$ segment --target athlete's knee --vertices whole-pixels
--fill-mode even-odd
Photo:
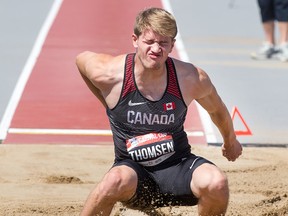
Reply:
[[[198,197],[206,196],[207,195],[211,197],[217,197],[221,199],[228,199],[229,195],[228,181],[226,176],[223,172],[213,165],[203,164],[198,170],[196,169],[192,179],[192,191],[197,194],[194,194]]]
[[[130,169],[132,168],[119,167],[115,167],[110,170],[104,177],[102,181],[99,185],[99,192],[107,199],[115,200],[119,201],[124,200],[131,198],[134,194],[136,190],[137,184],[137,176],[135,172]]]
[[[215,171],[213,179],[211,179],[209,186],[208,186],[210,194],[223,199],[228,199],[229,197],[228,179],[224,173],[220,171]]]
[[[198,207],[199,215],[225,215],[226,210],[228,205],[229,197],[228,181],[226,175],[216,167],[212,165],[203,165],[202,169],[195,170],[197,175],[193,176],[197,179],[194,179],[195,183],[192,186],[196,187],[196,190],[195,190],[199,199],[198,203]]]

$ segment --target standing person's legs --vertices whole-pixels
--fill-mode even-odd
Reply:
[[[287,43],[288,41],[288,1],[286,0],[274,0],[275,15],[277,22],[278,20],[279,27],[279,31],[280,35],[279,42],[281,44]]]
[[[288,22],[279,22],[281,21],[278,22],[279,30],[280,34],[279,43],[282,44],[288,43]]]
[[[229,198],[229,194],[228,181],[224,173],[218,168],[214,165],[207,163],[205,163],[194,170],[191,183],[191,189],[194,195],[199,198],[198,205],[198,209],[199,215],[203,216],[218,215],[225,215],[228,205]]]
[[[275,19],[274,2],[273,0],[258,0],[258,3],[260,11],[262,24],[264,32],[264,37],[266,42],[274,45],[275,43],[275,28],[274,23]]]
[[[275,0],[275,8],[276,18],[278,22],[279,32],[279,51],[278,58],[282,61],[288,61],[288,0]]]
[[[264,32],[264,39],[267,44],[272,45],[274,46],[275,44],[275,25],[274,21],[265,21],[267,22],[263,22],[262,24]]]
[[[258,0],[258,4],[260,12],[262,25],[264,34],[264,42],[263,44],[257,52],[252,52],[251,55],[252,59],[263,60],[270,58],[276,53],[275,46],[275,28],[274,23],[275,19],[274,8],[273,0]]]

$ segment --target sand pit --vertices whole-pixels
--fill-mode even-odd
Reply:
[[[110,167],[113,161],[113,147],[105,145],[101,146],[63,145],[2,145],[0,147],[0,186],[1,190],[0,197],[0,215],[10,216],[15,215],[19,216],[42,215],[77,216],[81,210],[84,202],[90,191]],[[235,162],[228,162],[221,154],[220,147],[204,146],[193,146],[192,152],[205,157],[216,163],[228,176],[230,187],[231,197],[227,215],[256,216],[261,215],[269,216],[288,215],[288,148],[258,148],[248,147],[244,148],[243,155]],[[173,207],[156,210],[159,215],[197,215],[197,207]],[[120,204],[116,204],[112,215],[146,215],[141,212],[123,208]]]

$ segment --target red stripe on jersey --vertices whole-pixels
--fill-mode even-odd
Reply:
[[[126,58],[125,67],[124,84],[123,86],[122,97],[123,98],[128,94],[131,92],[136,90],[136,88],[133,80],[133,76],[134,60],[134,54],[128,54]]]
[[[174,66],[173,62],[171,58],[168,58],[167,61],[168,69],[169,73],[169,79],[167,92],[179,98],[180,99],[182,99],[180,91],[178,84],[178,83]]]

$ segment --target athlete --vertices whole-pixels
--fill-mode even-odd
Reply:
[[[224,173],[210,161],[191,153],[191,149],[183,126],[189,104],[195,100],[206,109],[214,123],[219,129],[223,137],[222,154],[230,161],[234,161],[242,154],[242,148],[235,135],[231,118],[228,111],[206,73],[201,69],[190,63],[183,62],[168,56],[173,48],[177,31],[176,21],[170,13],[162,9],[156,8],[150,8],[140,12],[136,18],[132,40],[136,53],[114,56],[86,51],[77,56],[76,63],[81,74],[88,87],[107,109],[107,113],[113,134],[115,149],[115,162],[112,167],[105,175],[103,179],[92,191],[88,197],[81,214],[82,216],[95,215],[110,215],[115,202],[121,202],[127,207],[144,211],[164,206],[198,205],[198,211],[200,215],[224,215],[228,206],[229,192],[227,179]]]

